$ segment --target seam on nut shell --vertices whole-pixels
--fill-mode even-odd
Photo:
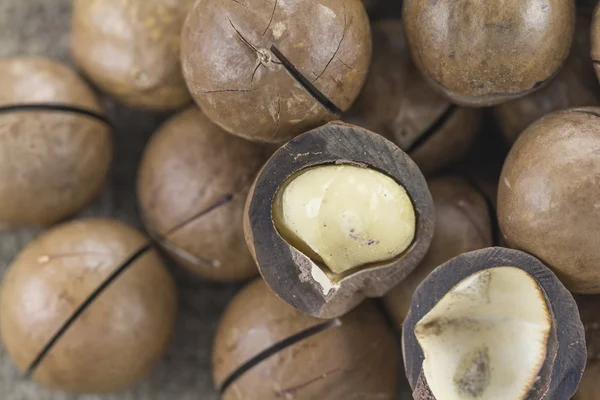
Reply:
[[[473,189],[481,195],[486,204],[487,209],[491,227],[492,246],[494,247],[499,246],[500,242],[500,228],[497,216],[496,209],[491,198],[485,192],[476,182],[469,177],[465,176],[466,180]]]
[[[219,389],[219,393],[222,395],[237,380],[244,374],[254,367],[273,355],[285,349],[294,345],[299,342],[318,334],[329,329],[341,326],[342,323],[340,319],[336,318],[311,327],[297,333],[269,347],[251,358],[235,370],[224,380]]]
[[[152,244],[148,243],[135,252],[128,258],[105,279],[85,300],[62,325],[58,331],[54,334],[48,342],[42,349],[27,369],[24,375],[26,378],[32,375],[55,345],[73,324],[115,280],[121,276],[137,259],[153,248]]]
[[[410,154],[422,147],[429,139],[437,133],[456,112],[458,108],[455,104],[450,104],[438,118],[424,131],[422,133],[405,151]]]
[[[22,104],[2,106],[0,108],[0,114],[7,113],[16,112],[39,111],[62,112],[75,114],[92,118],[107,125],[113,129],[113,126],[106,116],[88,109],[80,107],[64,104],[47,104],[41,103],[37,104],[33,103],[31,104]]]
[[[336,115],[340,115],[344,112],[339,108],[312,83],[298,71],[295,67],[278,49],[275,45],[272,45],[270,49],[273,54],[277,57],[284,67],[292,77],[294,79],[314,98],[331,113]]]

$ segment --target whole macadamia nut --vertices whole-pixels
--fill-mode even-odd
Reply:
[[[498,214],[500,226],[508,244],[512,247],[532,254],[549,265],[572,293],[600,293],[600,248],[598,238],[600,219],[600,108],[580,108],[556,112],[537,121],[523,132],[512,148],[503,167],[498,194]]]
[[[206,0],[196,2],[186,21],[182,36],[182,63],[185,78],[193,97],[210,119],[228,132],[251,140],[267,142],[282,142],[336,118],[336,114],[349,108],[361,89],[366,77],[371,55],[371,37],[368,17],[361,0],[272,0],[259,2],[248,0]]]
[[[213,350],[213,373],[215,384],[224,399],[265,400],[287,399],[304,400],[325,399],[329,400],[370,399],[395,400],[399,370],[398,359],[398,346],[382,315],[372,303],[366,303],[342,318],[327,321],[307,316],[290,307],[274,295],[262,280],[256,280],[243,289],[230,303],[217,329]]]
[[[455,106],[430,87],[411,61],[400,20],[381,20],[373,26],[373,58],[368,77],[362,92],[345,119],[388,138],[409,154],[424,173],[432,173],[463,157],[481,129],[482,114],[481,110]]]
[[[66,392],[89,393],[117,391],[135,383],[144,377],[156,363],[164,351],[172,335],[177,308],[175,284],[155,250],[148,248],[148,240],[136,230],[114,220],[86,219],[71,222],[54,228],[28,244],[12,263],[3,281],[0,296],[0,333],[4,347],[21,371],[31,373],[34,380],[48,387]],[[85,305],[83,312],[77,315],[78,309]],[[78,316],[68,325],[64,325],[74,316]]]
[[[195,106],[174,116],[155,133],[145,150],[138,173],[138,198],[143,221],[151,235],[173,259],[201,277],[222,282],[246,280],[259,272],[245,244],[242,223],[245,199],[255,176],[268,156],[264,146],[229,135],[213,123]]]
[[[494,110],[497,121],[502,133],[510,143],[513,143],[521,132],[538,119],[551,112],[573,107],[596,106],[600,104],[600,87],[596,79],[593,66],[590,62],[590,17],[578,12],[575,34],[571,52],[564,67],[548,85],[535,92],[521,98],[498,105]]]
[[[525,95],[539,88],[556,74],[568,56],[575,24],[575,5],[573,0],[531,0],[485,1],[460,0],[455,1],[405,0],[403,4],[403,19],[407,40],[414,60],[430,83],[455,103],[471,106],[483,106],[496,104]]]
[[[0,227],[40,226],[48,226],[79,211],[95,197],[104,183],[112,161],[113,142],[111,131],[103,110],[94,93],[76,73],[62,64],[44,58],[19,57],[0,59]]]
[[[458,176],[446,176],[433,179],[428,183],[434,203],[436,215],[434,234],[431,245],[426,255],[416,269],[404,280],[384,296],[384,302],[397,328],[400,329],[405,318],[409,311],[412,296],[418,285],[438,266],[457,256],[467,252],[493,246],[492,239],[493,235],[490,214],[495,214],[481,192],[465,179]]]
[[[127,105],[155,110],[168,110],[178,108],[191,101],[189,93],[182,75],[179,56],[181,31],[185,17],[193,4],[194,0],[75,0],[73,4],[72,29],[72,48],[74,58],[91,80],[103,90]]]
[[[575,400],[595,400],[600,392],[600,315],[599,311],[600,307],[600,296],[594,295],[579,295],[574,297],[577,303],[585,330],[586,343],[588,359],[579,388],[572,399]]]

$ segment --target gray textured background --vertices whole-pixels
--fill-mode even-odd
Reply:
[[[141,384],[124,393],[101,396],[74,396],[47,391],[30,381],[22,379],[5,352],[0,346],[0,400],[128,400],[132,399],[157,400],[189,400],[194,399],[211,400],[219,398],[212,388],[210,368],[210,349],[214,331],[220,314],[237,287],[197,282],[192,282],[188,279],[179,279],[180,286],[181,312],[174,341],[159,367]],[[0,57],[19,55],[43,55],[72,64],[69,52],[69,37],[71,0],[0,0]],[[159,115],[127,109],[105,99],[105,104],[116,127],[116,160],[110,180],[102,194],[81,216],[108,216],[115,217],[141,228],[134,197],[135,177],[138,162],[145,143],[155,129],[169,115]],[[20,231],[0,232],[0,278],[12,259],[25,244],[40,232],[24,230]]]

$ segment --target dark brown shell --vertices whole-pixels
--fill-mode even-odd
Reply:
[[[600,306],[600,296],[580,295],[575,297],[575,299],[579,308],[581,317],[585,330],[588,360],[581,382],[573,400],[596,400],[600,391],[600,318],[599,310]]]
[[[418,287],[413,297],[409,314],[404,322],[402,343],[406,374],[417,400],[435,399],[428,390],[426,379],[422,373],[423,353],[414,333],[414,327],[440,300],[449,291],[461,281],[477,272],[494,267],[509,266],[521,269],[529,274],[537,282],[545,296],[552,319],[552,327],[545,361],[532,388],[526,396],[527,400],[569,400],[577,388],[587,359],[584,330],[575,301],[572,296],[550,269],[537,259],[520,251],[496,247],[470,252],[456,257],[434,270]]]
[[[258,3],[247,0],[209,0],[197,2],[187,19],[182,36],[182,65],[187,84],[194,98],[209,118],[228,132],[251,140],[281,143],[337,117],[334,113],[311,95],[284,67],[281,60],[270,50],[274,45],[295,67],[303,76],[339,109],[346,111],[358,95],[366,77],[371,55],[371,37],[368,17],[361,0],[271,0]]]
[[[180,35],[184,20],[195,0],[74,0],[73,5],[72,28],[72,48],[74,58],[91,80],[103,90],[127,105],[160,111],[180,108],[191,101],[181,70],[179,57]]]
[[[434,179],[429,182],[429,188],[434,202],[436,218],[433,239],[425,257],[413,272],[397,286],[385,295],[384,302],[397,328],[401,328],[402,323],[409,311],[412,295],[417,287],[435,268],[456,256],[471,251],[492,246],[492,227],[490,215],[495,216],[495,210],[490,208],[481,192],[464,179],[458,176],[447,176]]]
[[[303,312],[317,317],[328,318],[343,315],[368,297],[380,297],[401,281],[414,269],[424,256],[430,244],[433,231],[435,216],[432,199],[423,176],[414,162],[400,149],[381,136],[358,127],[340,123],[330,123],[291,140],[275,153],[265,165],[256,180],[246,205],[245,228],[248,245],[256,260],[260,272],[272,290],[282,299]],[[390,176],[404,187],[412,201],[417,217],[417,228],[413,244],[397,259],[349,272],[338,282],[339,286],[325,294],[320,284],[312,278],[310,270],[312,263],[309,258],[285,241],[278,233],[272,218],[272,202],[279,187],[295,173],[308,167],[334,163],[346,163],[373,168]]]
[[[222,391],[223,400],[278,400],[290,398],[297,400],[310,400],[321,399],[334,400],[371,399],[392,400],[396,398],[396,389],[399,371],[398,346],[382,315],[372,303],[367,302],[345,316],[335,320],[325,321],[302,314],[276,297],[262,280],[256,280],[245,288],[232,300],[218,327],[213,348],[213,371],[215,386]],[[256,357],[284,342],[288,344],[258,363],[252,363]],[[252,367],[240,375],[235,371],[250,362]],[[294,336],[301,336],[303,340],[294,340]],[[230,380],[234,373],[238,379]],[[313,331],[307,336],[302,334]]]
[[[177,306],[175,285],[166,268],[155,251],[151,250],[138,257],[120,277],[107,287],[53,345],[34,372],[33,379],[51,388],[69,392],[106,392],[120,390],[135,383],[144,377],[156,363],[167,346],[173,331]],[[130,256],[147,244],[148,240],[136,230],[115,220],[87,219],[67,223],[49,231],[27,245],[11,265],[3,281],[0,296],[0,331],[5,348],[21,371],[27,370],[42,350],[65,323],[102,283],[108,279]]]
[[[473,106],[492,105],[525,95],[539,88],[556,74],[568,56],[575,24],[575,6],[573,0],[530,0],[484,1],[459,0],[448,3],[428,0],[404,0],[403,5],[403,19],[407,40],[414,60],[427,79],[439,90],[455,103]]]
[[[532,254],[544,261],[571,291],[579,293],[600,293],[600,248],[597,235],[600,224],[600,108],[581,108],[556,112],[539,120],[528,128],[519,138],[508,155],[501,176],[498,197],[498,213],[500,227],[509,246]]]
[[[48,226],[79,211],[97,195],[104,183],[112,162],[113,141],[110,127],[104,117],[104,111],[94,93],[76,73],[66,66],[48,59],[29,57],[0,59],[0,178],[0,227]],[[56,109],[59,105],[84,110],[95,114],[96,118],[76,111],[68,111]],[[44,105],[45,109],[23,109],[29,105]]]
[[[594,106],[600,105],[600,87],[594,73],[593,65],[590,61],[590,30],[591,20],[589,16],[579,12],[572,49],[563,69],[558,74],[548,85],[533,93],[518,99],[498,105],[495,109],[495,115],[501,130],[503,134],[510,143],[514,142],[521,133],[533,122],[551,112],[573,107]]]
[[[228,282],[248,279],[258,273],[256,266],[246,246],[243,233],[242,222],[245,199],[255,177],[267,156],[263,146],[229,135],[213,123],[195,106],[178,114],[168,121],[154,134],[145,151],[139,169],[137,190],[142,218],[147,229],[169,255],[179,263],[200,276],[212,280]]]

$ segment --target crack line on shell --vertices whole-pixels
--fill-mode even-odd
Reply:
[[[228,19],[229,22],[232,27],[242,42],[258,54],[260,54],[259,53],[256,47],[245,38],[235,26],[231,20],[232,19]]]
[[[496,213],[496,209],[491,198],[487,194],[474,180],[469,177],[465,176],[465,178],[472,188],[478,192],[482,197],[486,204],[491,227],[491,231],[492,245],[494,247],[499,246],[500,242],[500,229],[498,219]]]
[[[91,110],[85,108],[64,104],[55,104],[34,103],[30,104],[23,104],[0,106],[0,114],[14,112],[39,111],[62,112],[75,114],[92,118],[98,121],[108,125],[112,128],[112,125],[106,116]]]
[[[450,104],[444,111],[430,126],[426,129],[422,133],[411,145],[407,147],[406,152],[410,154],[415,151],[421,147],[436,133],[442,128],[449,119],[454,115],[458,108],[455,104]]]
[[[163,234],[158,234],[162,237],[166,237],[169,236],[193,222],[197,220],[211,212],[229,203],[234,199],[234,195],[230,193],[225,195],[215,203],[174,226],[168,230]]]
[[[342,110],[339,108],[301,73],[296,68],[278,49],[275,45],[272,45],[270,49],[273,54],[277,57],[291,76],[318,102],[330,112],[333,114],[338,115],[342,115]]]
[[[278,0],[275,0],[275,3],[273,8],[268,26],[267,26],[262,35],[262,37],[264,37],[271,25],[273,21],[276,9],[278,4]]]
[[[56,332],[37,355],[33,362],[28,367],[24,375],[27,378],[31,376],[48,354],[67,331],[107,288],[144,254],[153,248],[153,244],[149,243],[140,248],[127,259],[106,278],[86,299],[63,324],[60,329]]]
[[[222,90],[204,91],[200,92],[196,92],[197,95],[201,95],[214,94],[230,92],[251,92],[256,90],[254,89],[224,89]]]
[[[275,393],[277,399],[287,399],[291,396],[293,396],[301,390],[306,388],[313,384],[317,383],[322,380],[326,379],[330,376],[337,373],[348,373],[353,371],[347,369],[335,368],[307,381],[289,388],[284,389],[280,390]]]
[[[242,6],[246,8],[247,8],[247,6],[239,1],[240,0],[232,0],[233,2]]]
[[[223,382],[219,391],[221,395],[244,374],[254,367],[273,355],[302,341],[329,329],[341,326],[342,322],[337,318],[311,327],[297,333],[273,345],[262,351],[234,370]]]
[[[337,58],[337,55],[345,38],[345,37],[347,30],[347,11],[344,3],[344,28],[343,32],[342,37],[334,53],[331,58],[328,62],[323,70],[312,82],[314,84],[319,79],[320,79],[328,68],[332,61]]]

